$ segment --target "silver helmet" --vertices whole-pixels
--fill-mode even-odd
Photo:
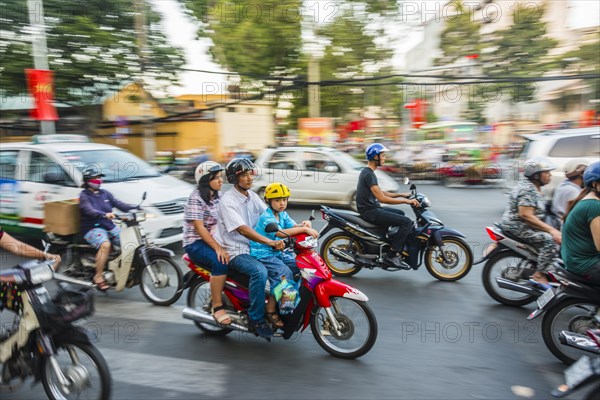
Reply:
[[[557,168],[552,162],[552,161],[547,158],[543,157],[534,157],[527,160],[524,165],[524,176],[528,178],[532,177],[535,174],[539,172],[551,171]]]

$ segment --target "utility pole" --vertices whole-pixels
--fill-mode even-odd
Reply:
[[[310,118],[316,118],[320,117],[320,84],[313,84],[308,86],[308,110]],[[309,82],[320,82],[320,72],[319,59],[310,53],[308,63],[308,78]]]
[[[34,68],[41,70],[49,70],[49,66],[47,58],[47,48],[43,6],[43,0],[27,0],[30,26],[32,30],[32,49],[34,61]],[[40,121],[41,134],[55,134],[55,125],[53,120],[46,121]]]
[[[150,95],[145,89],[143,80],[147,59],[147,38],[146,25],[145,0],[135,0],[135,4],[137,11],[135,19],[135,28],[138,51],[140,61],[142,76],[140,81],[144,95],[142,107],[142,117],[144,120],[144,129],[142,142],[143,146],[144,157],[147,161],[151,161],[155,155],[155,131],[154,127]]]

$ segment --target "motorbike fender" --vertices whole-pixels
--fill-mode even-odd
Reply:
[[[175,253],[169,249],[164,248],[160,247],[150,247],[140,246],[135,252],[133,263],[134,267],[136,270],[136,284],[140,282],[142,270],[150,263],[151,257],[155,255],[160,255],[168,257],[174,257]]]
[[[86,328],[82,326],[69,325],[64,327],[53,335],[53,342],[58,346],[64,343],[72,343],[72,342],[84,344],[93,344],[93,341],[98,340],[97,335],[94,335],[91,331]]]
[[[527,320],[532,320],[542,315],[548,310],[552,308],[566,297],[570,297],[569,295],[559,289],[559,291],[542,309],[538,308],[526,317]]]
[[[359,290],[337,280],[327,280],[318,284],[314,291],[317,304],[321,307],[331,307],[330,297],[342,297],[352,299],[359,301],[368,301],[368,297]]]

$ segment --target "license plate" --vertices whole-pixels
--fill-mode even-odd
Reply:
[[[566,385],[572,389],[576,387],[583,382],[589,378],[594,375],[594,370],[590,357],[584,356],[564,371]]]
[[[555,297],[555,293],[553,288],[550,288],[545,291],[536,301],[539,309],[543,309],[545,305],[549,303],[551,299]]]

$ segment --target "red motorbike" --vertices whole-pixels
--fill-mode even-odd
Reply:
[[[332,279],[332,273],[315,250],[318,246],[318,240],[305,234],[284,238],[286,249],[292,249],[296,254],[296,262],[301,274],[301,278],[299,291],[300,301],[291,314],[280,315],[286,325],[274,334],[288,340],[295,332],[302,332],[310,325],[313,336],[322,348],[334,356],[346,359],[354,359],[367,353],[373,346],[377,337],[377,322],[374,314],[367,304],[368,298],[360,291],[342,282]],[[192,320],[205,334],[213,336],[224,336],[233,331],[249,332],[247,310],[249,306],[248,277],[233,271],[229,272],[223,295],[223,303],[233,322],[228,325],[219,325],[210,313],[211,301],[209,282],[211,272],[207,267],[194,264],[186,254],[183,258],[190,269],[184,278],[184,287],[189,287],[187,306],[183,311],[183,317]],[[266,226],[266,232],[278,232],[278,225],[273,223]],[[265,302],[270,294],[265,292]]]

